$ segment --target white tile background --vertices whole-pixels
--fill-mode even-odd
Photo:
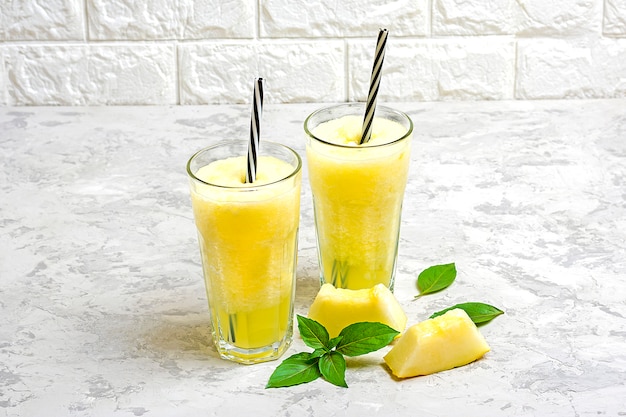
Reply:
[[[248,103],[254,76],[266,78],[266,99],[270,102],[330,102],[365,99],[378,27],[387,27],[390,33],[380,97],[384,101],[559,99],[626,97],[626,0],[311,0],[13,0],[0,1],[0,105],[83,105]]]

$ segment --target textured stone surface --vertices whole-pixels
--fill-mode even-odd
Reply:
[[[468,301],[484,301],[506,312],[480,329],[492,349],[479,361],[441,373],[400,380],[392,377],[382,358],[391,347],[347,360],[347,390],[321,380],[288,388],[266,389],[265,384],[280,361],[244,366],[219,359],[211,340],[211,325],[184,163],[194,152],[223,138],[248,137],[250,105],[38,108],[0,108],[0,416],[11,417],[624,417],[626,406],[626,100],[602,100],[406,103],[396,106],[411,115],[415,124],[408,182],[404,202],[394,295],[405,310],[411,325],[448,306]],[[319,288],[312,199],[306,168],[303,173],[295,312],[305,316]],[[304,156],[303,119],[322,103],[266,106],[262,138],[275,138]],[[455,262],[459,274],[449,289],[415,300],[417,276],[424,268],[442,262]],[[295,328],[293,343],[281,360],[299,352],[310,352]]]
[[[115,0],[87,0],[89,16],[89,34],[94,39],[130,39],[134,40],[151,39],[189,39],[225,37],[240,38],[253,37],[255,11],[253,2],[245,0],[181,0],[177,1],[165,0],[143,1]]]
[[[23,45],[10,47],[6,56],[7,73],[9,81],[8,91],[13,102],[19,105],[32,105],[37,104],[52,105],[137,104],[176,104],[175,48],[171,45],[151,45],[99,45],[35,46]]]
[[[518,73],[516,83],[516,99],[574,98],[626,97],[626,39],[603,39],[601,40],[520,40],[518,47]]]
[[[284,0],[260,0],[260,32],[262,36],[277,37],[308,37],[331,36],[351,37],[358,36],[370,36],[376,38],[379,27],[386,27],[392,35],[403,36],[413,35],[420,36],[427,34],[429,0],[347,0],[343,1],[327,0],[307,2]]]
[[[513,40],[501,39],[467,39],[460,40],[427,40],[414,42],[397,40],[388,46],[383,69],[383,76],[379,93],[379,98],[386,101],[429,101],[459,99],[511,99],[513,94],[515,48]],[[349,80],[350,89],[349,100],[366,101],[374,55],[374,46],[367,42],[355,41],[350,44]]]
[[[608,35],[613,35],[626,37],[626,0],[606,0],[604,4],[605,5],[604,22],[604,33]]]
[[[21,0],[17,1],[3,0],[0,4],[0,40],[9,40],[13,41],[24,40],[84,40],[84,8],[82,0]]]
[[[556,0],[547,2],[543,0],[503,0],[499,1],[485,0],[464,1],[454,0],[434,0],[433,7],[433,35],[485,35],[494,34],[498,35],[513,34],[528,36],[577,35],[598,32],[601,24],[602,14],[602,3],[597,0]]]
[[[228,44],[220,43],[185,44],[179,46],[179,61],[181,84],[181,104],[221,103],[243,103],[251,100],[253,78],[260,76],[265,79],[266,101],[274,102],[345,101],[344,88],[345,83],[344,70],[344,47],[342,42],[331,41],[327,42],[285,43],[232,43]]]

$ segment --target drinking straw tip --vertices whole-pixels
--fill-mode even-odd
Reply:
[[[260,136],[260,121],[262,112],[263,100],[263,78],[257,78],[254,83],[250,133],[250,137],[248,149],[246,179],[246,183],[251,183],[255,181],[257,168],[257,159]]]
[[[376,104],[377,96],[380,84],[382,69],[385,53],[388,34],[388,30],[382,27],[379,31],[376,47],[375,57],[370,80],[369,90],[364,118],[363,122],[362,133],[360,144],[367,143],[371,139],[372,127]]]

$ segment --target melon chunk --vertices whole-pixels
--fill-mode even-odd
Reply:
[[[308,317],[319,322],[328,330],[331,338],[336,336],[348,325],[359,322],[381,322],[400,332],[406,328],[407,317],[399,303],[389,289],[382,284],[378,284],[372,288],[355,290],[335,288],[331,283],[322,285],[309,310]]]
[[[392,349],[384,356],[384,360],[396,377],[403,378],[429,374],[465,365],[482,357],[490,348],[481,333],[464,310],[460,309],[453,309],[440,316],[421,322],[409,327],[406,331],[396,342]]]

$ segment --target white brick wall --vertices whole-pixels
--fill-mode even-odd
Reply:
[[[546,98],[619,97],[626,97],[626,51],[624,47],[624,40],[610,39],[593,39],[573,40],[553,39],[532,41],[525,39],[518,42],[518,76],[516,82],[516,98]]]
[[[176,102],[176,53],[174,44],[68,44],[61,45],[16,45],[5,48],[10,98],[20,105],[45,105],[66,104],[70,105],[127,104],[163,104]]]
[[[222,103],[247,103],[252,96],[252,83],[256,73],[265,77],[265,98],[270,102],[290,101],[294,102],[335,101],[343,99],[345,87],[345,55],[343,42],[334,40],[322,42],[301,41],[243,42],[219,42],[185,43],[179,46],[179,63],[181,84],[180,91],[180,104]]]
[[[227,38],[254,38],[256,15],[254,2],[247,0],[183,0],[179,1],[165,0],[87,0],[87,9],[90,40],[173,40]]]
[[[365,99],[378,27],[388,27],[390,35],[380,96],[383,101],[551,99],[626,97],[626,0],[320,0],[316,2],[279,0],[0,0],[0,105],[81,105],[249,103],[253,77],[265,77],[268,102],[332,102]]]
[[[445,36],[466,35],[511,35],[535,37],[540,36],[550,37],[579,36],[591,35],[600,33],[602,21],[602,0],[470,0],[466,1],[448,0],[433,0],[433,34]]]
[[[388,101],[417,100],[422,101],[432,101],[454,99],[513,99],[515,41],[502,37],[453,37],[455,38],[406,40],[401,38],[393,40],[393,47],[390,46],[385,59],[385,70],[380,92],[381,99]],[[367,96],[373,54],[372,41],[368,40],[349,42],[350,60],[348,65],[349,79],[349,100],[364,101]]]
[[[394,36],[425,36],[428,32],[429,0],[323,0],[319,1],[291,0],[260,0],[260,33],[262,37],[279,38],[291,38],[295,37],[312,38],[372,37],[376,35],[380,27],[386,27],[393,31]]]

